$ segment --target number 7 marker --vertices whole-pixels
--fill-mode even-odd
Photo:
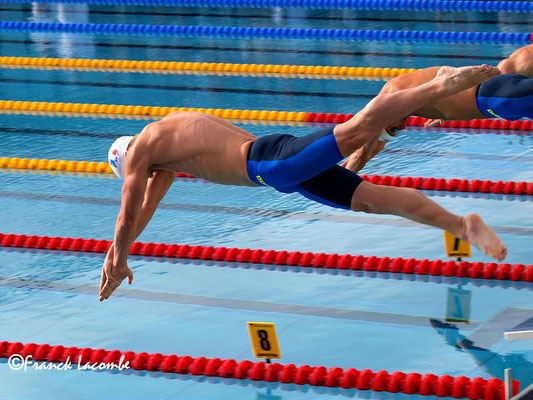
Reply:
[[[460,239],[454,235],[449,232],[444,231],[444,238],[447,255],[447,257],[471,257],[471,248],[469,243]]]

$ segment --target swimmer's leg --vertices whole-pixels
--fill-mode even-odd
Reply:
[[[335,137],[340,150],[343,157],[347,157],[380,133],[384,127],[394,123],[411,114],[425,104],[477,85],[498,74],[497,68],[484,66],[466,67],[459,68],[445,67],[440,68],[434,79],[419,86],[387,94],[378,95],[350,120],[335,127]]]
[[[416,222],[446,230],[458,237],[474,245],[490,256],[500,261],[504,259],[507,251],[502,242],[477,214],[469,214],[463,217],[451,213],[415,189],[375,185],[368,182],[362,182],[353,193],[351,208],[355,211],[363,211],[369,213],[398,215]]]
[[[353,172],[339,165],[335,165],[316,176],[295,186],[285,192],[293,192],[295,191],[312,200],[332,207],[350,210],[353,196],[353,194],[359,185],[363,182],[362,178]]]

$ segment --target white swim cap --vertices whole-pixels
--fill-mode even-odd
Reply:
[[[119,178],[124,179],[125,171],[125,158],[127,149],[129,144],[134,137],[135,136],[122,136],[114,141],[109,150],[108,155],[108,160],[111,167],[114,172]]]

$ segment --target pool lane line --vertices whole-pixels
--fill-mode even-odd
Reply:
[[[92,82],[73,80],[50,80],[28,79],[0,78],[0,83],[9,84],[22,84],[25,86],[33,84],[40,85],[65,86],[91,87],[96,88],[105,88],[149,90],[160,90],[176,92],[185,91],[196,93],[207,92],[205,93],[242,94],[247,95],[286,96],[296,97],[300,96],[309,97],[332,98],[357,99],[371,99],[377,96],[378,93],[366,94],[337,93],[329,92],[284,91],[261,89],[251,89],[215,87],[206,87],[167,85],[143,84],[107,82]]]
[[[395,157],[400,156],[442,158],[469,160],[477,160],[510,162],[531,163],[533,162],[533,156],[523,155],[509,155],[487,154],[468,153],[460,152],[445,152],[429,150],[395,149],[388,149],[386,148],[379,153],[385,155],[391,155]]]
[[[419,260],[412,258],[406,259],[399,257],[395,258],[344,254],[345,255],[292,251],[294,252],[257,249],[244,249],[208,246],[134,242],[130,249],[129,254],[147,256],[252,263],[297,266],[320,268],[331,268],[412,274],[466,277],[474,279],[488,279],[533,282],[533,265],[514,264],[502,263],[462,262],[423,259]],[[105,253],[113,241],[63,237],[53,237],[32,235],[0,234],[0,246],[8,247],[31,248],[54,250],[75,251]]]
[[[156,116],[136,114],[110,114],[79,112],[42,111],[30,110],[8,110],[0,108],[0,114],[13,115],[25,115],[51,117],[85,118],[91,118],[96,119],[101,118],[135,120],[150,121],[150,122],[161,119],[165,116]],[[320,123],[292,120],[277,120],[255,119],[246,119],[224,118],[232,123],[239,124],[275,126],[284,126],[305,127],[314,126],[323,127],[324,123]]]
[[[273,15],[235,14],[226,13],[220,14],[215,13],[171,12],[164,12],[156,11],[152,12],[115,10],[81,10],[65,8],[61,10],[62,14],[109,15],[156,16],[218,18],[224,18],[240,20],[247,19],[264,19],[269,21],[273,19]],[[353,17],[343,14],[342,16],[337,14],[332,16],[324,15],[308,15],[304,16],[288,15],[282,15],[282,21],[300,20],[305,21],[311,20],[326,21],[340,21],[344,22],[351,21],[379,22],[384,23],[390,22],[415,23],[427,22],[427,18],[418,19],[412,18],[396,18],[384,17],[380,18],[360,17]],[[486,24],[495,26],[526,25],[531,24],[526,21],[508,21],[502,22],[489,19],[487,20],[464,20],[442,19],[437,16],[431,19],[431,23],[452,24]],[[11,12],[36,12],[40,14],[53,13],[57,13],[56,9],[36,8],[0,8],[0,11]]]
[[[161,302],[175,304],[189,305],[258,312],[288,314],[301,316],[331,318],[335,319],[414,326],[431,327],[430,319],[438,317],[412,315],[351,309],[304,305],[239,299],[222,297],[195,295],[129,288],[119,288],[113,293],[113,297],[117,297],[145,301]],[[99,286],[86,284],[75,284],[64,282],[7,277],[0,276],[0,286],[12,288],[38,290],[98,296]],[[464,329],[471,330],[478,328],[482,323],[478,321],[470,321],[468,325],[460,326]]]
[[[164,210],[195,212],[235,215],[263,218],[275,218],[296,220],[321,221],[339,223],[345,223],[392,226],[399,227],[411,227],[423,229],[437,229],[410,220],[382,217],[375,217],[360,215],[313,213],[297,211],[239,207],[184,203],[168,203],[164,202],[159,204],[158,208]],[[0,198],[10,198],[31,200],[48,201],[77,204],[87,204],[119,207],[121,203],[120,199],[43,193],[0,190]],[[533,228],[506,226],[489,226],[492,230],[499,234],[510,234],[520,236],[533,236]]]
[[[307,74],[288,74],[278,73],[256,72],[209,71],[183,70],[138,69],[83,67],[44,66],[18,65],[4,65],[0,64],[0,68],[9,69],[25,69],[51,71],[69,71],[92,72],[130,73],[170,74],[177,75],[214,76],[233,76],[259,78],[310,79],[348,80],[383,81],[391,80],[391,77],[363,75],[359,76],[341,75],[331,75],[319,74],[315,75]]]
[[[463,192],[450,192],[430,190],[423,190],[426,196],[435,197],[440,197],[463,198],[489,200],[527,202],[533,202],[533,196],[508,195],[487,193]],[[0,173],[17,174],[47,175],[52,176],[65,176],[90,178],[119,179],[114,175],[106,173],[88,172],[60,171],[10,168],[0,168]],[[177,176],[175,181],[180,182],[201,183],[205,184],[210,182],[201,179],[190,177]]]
[[[328,29],[253,27],[221,26],[134,24],[66,23],[0,21],[0,31],[9,32],[69,33],[74,34],[144,36],[169,37],[202,37],[217,38],[295,40],[360,41],[366,42],[370,41],[412,43],[451,43],[528,44],[532,42],[533,34],[528,33],[435,31],[385,30]]]
[[[73,130],[44,129],[34,128],[25,128],[0,126],[0,133],[15,133],[45,135],[54,135],[72,137],[88,137],[95,138],[116,139],[125,133],[95,132]],[[409,126],[403,131],[408,132],[418,132],[431,133],[435,132],[442,133],[488,134],[499,135],[528,136],[533,136],[531,131],[498,130],[482,129],[456,128],[437,127],[427,128],[416,126]],[[302,127],[310,127],[323,128],[326,126],[332,126],[335,124],[319,123],[310,123],[299,123],[291,126]],[[279,125],[282,126],[288,126],[282,121],[266,121],[264,125],[273,126]],[[453,153],[456,154],[464,154],[467,159],[470,154],[475,158],[478,154],[471,153]],[[387,153],[392,150],[385,148],[381,153]],[[252,123],[248,120],[240,124],[244,125]],[[441,153],[435,151],[435,156],[439,157]],[[447,153],[442,153],[444,158]],[[420,154],[426,151],[420,150]],[[414,152],[418,152],[418,150],[411,150]],[[239,120],[230,120],[234,122]]]
[[[70,359],[75,364],[80,356],[82,364],[112,363],[131,366],[134,370],[143,370],[185,374],[212,376],[257,381],[292,383],[304,385],[351,388],[384,392],[415,394],[430,396],[494,400],[502,398],[505,388],[502,380],[493,378],[487,380],[480,377],[471,378],[464,376],[453,377],[449,375],[437,376],[433,374],[405,373],[397,371],[390,373],[383,370],[375,372],[368,369],[360,370],[353,368],[344,369],[335,367],[301,365],[272,363],[268,365],[263,361],[242,360],[183,356],[141,352],[112,350],[56,346],[44,344],[12,342],[2,341],[0,345],[0,358],[8,358],[12,356],[31,355],[34,361],[65,362]],[[520,390],[520,381],[512,380],[512,390],[516,395]]]
[[[169,258],[137,255],[128,257],[129,261],[142,261],[171,264],[176,264],[207,267],[251,270],[298,273],[361,278],[381,279],[391,281],[402,281],[450,285],[459,285],[466,286],[470,284],[475,287],[484,287],[533,291],[533,286],[530,282],[518,281],[505,281],[463,278],[452,276],[430,275],[422,275],[373,271],[336,269],[332,268],[320,268],[280,265],[266,265],[258,263],[246,263],[206,260]],[[0,247],[0,252],[26,254],[65,256],[105,259],[105,253],[91,253],[57,250],[51,250],[28,248]]]
[[[437,229],[410,220],[384,217],[376,217],[353,214],[338,214],[312,213],[300,211],[279,210],[269,209],[225,206],[184,203],[168,203],[164,202],[159,204],[158,209],[166,210],[196,212],[245,216],[264,218],[275,218],[314,221],[318,220],[327,222],[393,226],[398,227],[411,227],[423,229]],[[0,190],[0,198],[10,198],[45,201],[52,201],[76,204],[87,204],[119,207],[121,203],[120,199],[83,196],[53,194],[33,192],[25,192]],[[520,236],[533,236],[533,228],[506,226],[489,226],[492,230],[499,234],[510,234]]]
[[[373,184],[389,186],[404,187],[426,190],[472,192],[515,195],[533,195],[533,182],[496,181],[486,180],[451,179],[428,177],[408,177],[381,175],[370,175],[360,174],[361,178]],[[113,172],[107,162],[96,162],[40,159],[18,158],[0,157],[0,168],[38,170],[52,170],[74,172],[105,173],[112,174]],[[190,178],[195,178],[194,176],[186,173],[177,172],[177,177]]]
[[[0,61],[0,66],[6,68],[26,67],[33,68],[41,67],[84,68],[88,70],[104,70],[108,72],[134,72],[167,73],[178,72],[191,74],[205,72],[239,74],[243,73],[266,74],[273,76],[312,78],[316,79],[333,77],[342,78],[354,78],[362,76],[393,77],[418,70],[403,68],[387,67],[383,68],[365,67],[331,66],[297,65],[255,64],[175,61],[154,61],[99,59],[38,58],[1,56]]]
[[[441,58],[446,60],[453,59],[493,60],[497,63],[502,60],[506,56],[480,56],[473,54],[430,54],[400,53],[343,51],[304,49],[274,49],[254,47],[246,48],[237,47],[207,46],[186,46],[182,45],[144,44],[120,43],[116,39],[111,43],[94,41],[88,42],[82,42],[68,41],[71,45],[76,47],[81,46],[113,48],[136,48],[145,50],[150,49],[171,50],[173,54],[179,50],[187,51],[191,50],[196,52],[203,51],[230,52],[234,51],[240,54],[244,52],[259,53],[286,54],[291,54],[306,55],[306,54],[347,56],[351,58],[361,56],[407,58]],[[50,40],[34,39],[21,40],[3,39],[0,38],[0,44],[20,44],[27,45],[36,44],[44,46],[53,45],[62,45],[62,42]]]
[[[398,10],[409,11],[442,11],[465,12],[508,12],[525,13],[533,10],[533,5],[527,1],[488,1],[480,2],[448,1],[434,0],[430,1],[410,0],[393,0],[377,1],[359,0],[337,1],[308,0],[205,0],[38,0],[33,3],[55,3],[101,5],[142,6],[202,7],[215,7],[230,8],[234,7],[245,8],[293,8],[309,10],[342,10],[346,11],[365,10],[394,11]],[[6,0],[7,3],[27,3],[29,0]]]
[[[127,118],[131,117],[152,120],[160,119],[173,112],[182,111],[206,113],[220,118],[232,120],[241,123],[248,120],[252,123],[256,121],[284,121],[314,123],[329,123],[336,124],[345,122],[352,118],[354,114],[293,111],[234,109],[225,109],[205,108],[129,105],[55,102],[47,102],[12,100],[0,100],[0,112],[9,113],[32,114],[46,116],[58,116],[96,118]],[[476,119],[465,121],[446,121],[441,127],[460,128],[498,129],[505,130],[524,130],[533,131],[533,120],[522,120],[512,121],[496,119]],[[408,117],[407,126],[423,126],[427,119],[419,117]]]
[[[124,134],[122,133],[91,132],[86,131],[72,130],[44,129],[38,128],[24,128],[14,127],[0,126],[0,133],[20,133],[24,134],[47,135],[54,135],[72,137],[84,137],[95,138],[112,139],[116,139]]]
[[[314,221],[318,220],[327,222],[393,226],[398,227],[411,227],[423,229],[437,229],[430,226],[404,219],[381,217],[376,217],[354,214],[338,214],[312,213],[300,211],[279,210],[269,209],[225,206],[184,203],[168,203],[164,202],[159,204],[158,209],[166,210],[196,212],[245,216],[264,218],[275,218]],[[83,196],[68,195],[0,190],[0,198],[10,198],[45,201],[52,201],[76,204],[87,204],[119,207],[121,203],[120,199]],[[509,226],[491,226],[491,229],[498,234],[510,234],[520,236],[533,236],[533,228]]]

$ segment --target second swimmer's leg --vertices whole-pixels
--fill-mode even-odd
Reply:
[[[386,126],[394,123],[407,116],[425,104],[474,86],[498,74],[499,70],[495,68],[485,66],[465,67],[460,68],[444,67],[440,68],[434,79],[419,86],[398,91],[393,93],[378,95],[350,120],[335,127],[335,135],[339,149],[343,157],[347,157],[374,137]]]

